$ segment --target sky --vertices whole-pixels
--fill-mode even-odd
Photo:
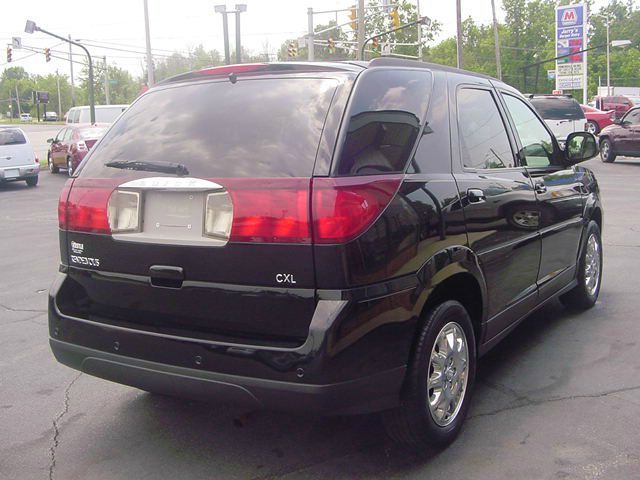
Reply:
[[[70,35],[86,44],[94,58],[107,57],[107,62],[129,70],[134,77],[142,76],[143,70],[145,39],[143,0],[22,0],[5,2],[0,19],[0,42],[8,44],[15,35],[21,37],[23,45],[38,49],[51,48],[53,57],[49,63],[45,62],[45,54],[13,49],[13,63],[7,65],[4,51],[0,53],[0,71],[12,66],[23,66],[29,73],[45,75],[51,73],[69,74],[68,45],[41,33],[27,34],[23,30],[27,19],[35,21],[40,27],[63,36]],[[214,5],[223,4],[225,0],[148,0],[152,49],[157,58],[175,51],[185,52],[201,44],[208,50],[213,49],[223,52],[222,15],[214,13]],[[305,35],[307,28],[307,8],[311,7],[317,11],[347,8],[356,0],[238,0],[247,5],[247,11],[241,15],[242,46],[255,53],[262,53],[267,50],[274,54],[286,39]],[[455,35],[455,0],[420,0],[420,13],[442,23],[443,31],[437,40]],[[491,0],[462,0],[462,18],[470,16],[478,23],[487,24],[491,22]],[[335,14],[314,15],[316,24],[335,19]],[[231,46],[235,44],[234,16],[229,16]],[[499,22],[504,18],[501,0],[496,0]],[[348,21],[347,12],[338,15],[339,23]],[[595,0],[596,9],[605,4],[608,0]],[[234,1],[227,4],[227,9],[233,9]],[[80,69],[78,64],[74,72],[76,78]],[[115,49],[131,50],[135,53],[120,51]],[[78,61],[80,51],[76,48]],[[111,48],[102,48],[97,44]]]

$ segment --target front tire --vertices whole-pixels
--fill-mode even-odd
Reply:
[[[594,221],[590,221],[587,227],[585,235],[585,240],[578,265],[578,270],[577,277],[578,285],[568,292],[560,297],[560,301],[568,308],[579,310],[585,310],[594,306],[597,300],[601,286],[602,274],[602,244],[600,230],[598,224]]]
[[[605,163],[611,163],[615,161],[616,155],[613,150],[613,146],[611,142],[607,137],[601,141],[600,146],[600,150],[601,160]]]
[[[390,437],[396,441],[416,448],[441,449],[453,442],[460,431],[468,410],[475,379],[476,361],[475,337],[471,320],[465,308],[458,301],[447,301],[436,306],[428,312],[418,337],[413,358],[410,363],[404,388],[401,406],[384,413],[383,421]]]
[[[67,172],[69,177],[72,177],[73,175],[74,170],[73,167],[72,160],[69,156],[69,158],[67,158]]]

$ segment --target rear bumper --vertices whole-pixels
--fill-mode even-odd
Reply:
[[[113,325],[62,313],[56,302],[56,297],[67,276],[61,273],[52,286],[49,298],[49,322],[50,344],[56,359],[67,366],[101,378],[146,390],[175,396],[243,405],[248,408],[307,411],[325,414],[350,414],[374,412],[398,406],[416,322],[413,312],[408,308],[402,316],[400,305],[407,305],[412,289],[405,289],[376,298],[349,298],[347,292],[319,292],[319,300],[304,344],[294,347],[229,343],[181,337]]]
[[[18,166],[4,167],[0,167],[0,181],[4,181],[23,180],[27,178],[32,177],[38,176],[40,169],[39,164],[31,164]]]
[[[365,378],[328,385],[316,385],[238,376],[147,361],[92,349],[56,340],[50,339],[52,351],[59,362],[88,374],[108,380],[153,392],[199,400],[234,404],[250,409],[265,409],[307,411],[329,414],[346,413],[361,413],[391,406],[393,402],[379,403],[379,398],[400,387],[398,380],[404,378],[404,368],[400,367]]]

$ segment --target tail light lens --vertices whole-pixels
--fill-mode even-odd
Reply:
[[[371,176],[336,178],[313,178],[313,221],[314,243],[329,244],[342,243],[352,240],[362,233],[377,219],[393,198],[402,180],[402,175],[388,175],[383,176]]]
[[[107,208],[107,215],[110,231],[113,233],[138,232],[141,224],[140,217],[140,192],[130,191],[115,190],[111,195],[108,201]]]
[[[72,231],[96,233],[111,233],[108,215],[108,203],[112,193],[121,181],[116,179],[82,179],[78,178],[72,183],[67,183],[60,197],[59,210],[59,228]]]
[[[229,240],[231,228],[233,220],[233,204],[229,195],[227,192],[216,192],[207,195],[206,200],[204,233],[208,236],[225,241]]]
[[[589,129],[589,124],[588,122],[584,124],[584,131],[588,131]]]

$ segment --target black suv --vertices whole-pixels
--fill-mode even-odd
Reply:
[[[468,410],[478,359],[535,309],[557,296],[570,307],[591,308],[599,294],[602,259],[602,209],[594,174],[574,164],[597,155],[596,139],[586,131],[569,135],[565,152],[526,100],[515,89],[490,78],[442,66],[395,59],[377,59],[367,63],[293,63],[240,65],[207,69],[170,78],[137,99],[91,151],[62,192],[59,205],[61,268],[49,296],[50,343],[57,360],[82,372],[157,393],[246,404],[249,408],[302,409],[337,415],[381,411],[391,436],[416,445],[443,446],[455,439]]]

